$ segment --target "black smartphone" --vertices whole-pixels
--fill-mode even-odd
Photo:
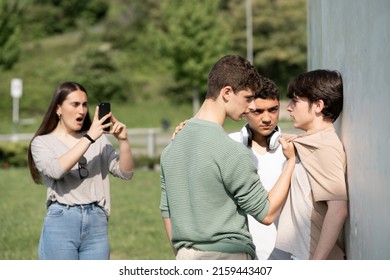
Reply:
[[[98,118],[100,119],[106,115],[111,112],[110,103],[104,102],[99,104],[99,111]],[[110,122],[110,117],[103,122],[103,124],[106,124]],[[110,129],[110,127],[108,127],[103,129],[106,131],[109,131]]]

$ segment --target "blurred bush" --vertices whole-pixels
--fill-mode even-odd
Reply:
[[[27,166],[27,159],[28,143],[26,142],[14,142],[8,143],[10,142],[0,142],[0,164],[1,168],[18,167],[22,167]]]

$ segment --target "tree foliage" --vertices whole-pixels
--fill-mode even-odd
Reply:
[[[19,19],[21,15],[22,10],[20,6],[20,2],[16,1],[8,0],[0,0],[0,69],[11,69],[14,64],[18,61],[20,55],[21,49],[21,32]]]
[[[117,0],[116,8],[111,10],[110,16],[105,22],[102,36],[102,40],[112,45],[112,51],[119,51],[123,56],[123,60],[121,72],[131,79],[131,84],[132,88],[136,88],[138,93],[133,95],[132,102],[143,102],[150,98],[156,99],[157,97],[166,98],[163,94],[169,87],[172,82],[171,74],[167,67],[167,59],[160,54],[161,34],[154,28],[160,24],[161,1],[151,0]]]
[[[191,1],[169,0],[90,0],[86,1],[74,0],[63,1],[55,0],[0,0],[0,73],[4,79],[10,79],[16,75],[24,80],[25,90],[29,95],[21,100],[21,112],[38,113],[45,109],[43,92],[50,92],[52,85],[64,80],[76,78],[85,85],[93,98],[100,99],[129,100],[130,95],[132,102],[158,98],[164,99],[168,96],[175,101],[191,101],[193,92],[201,93],[201,98],[206,92],[207,76],[212,64],[222,56],[229,53],[246,55],[246,0],[205,0]],[[274,80],[283,92],[290,78],[301,72],[306,71],[306,0],[252,0],[254,64],[260,73]],[[0,110],[10,116],[9,111],[11,99],[0,104]],[[9,92],[9,83],[0,83],[0,92]],[[110,46],[103,50],[98,46]],[[136,89],[137,94],[131,95]]]
[[[206,90],[208,73],[213,63],[230,50],[230,39],[220,18],[219,7],[220,1],[216,0],[209,1],[203,0],[187,2],[184,6],[181,0],[166,0],[162,2],[161,26],[158,26],[161,33],[160,39],[163,40],[161,46],[161,55],[170,60],[174,78],[177,86],[170,91],[176,93],[175,98],[182,100],[189,100],[194,92],[200,92],[204,97]]]
[[[73,30],[84,25],[92,25],[104,19],[108,11],[109,5],[107,1],[101,0],[87,0],[89,1],[71,0],[62,1],[56,0],[28,0],[29,4],[28,9],[24,15],[24,27],[25,35],[34,38],[44,37],[50,35],[62,33],[66,31]]]
[[[73,67],[75,75],[77,75],[79,82],[84,85],[90,94],[89,97],[92,102],[101,102],[108,101],[121,102],[125,101],[130,97],[131,93],[129,90],[129,81],[122,76],[113,58],[116,52],[110,52],[109,46],[103,46],[99,47],[92,47],[84,52],[82,52]]]
[[[253,36],[253,50],[254,64],[260,73],[274,80],[283,91],[290,79],[299,73],[306,71],[306,0],[252,0]],[[236,0],[230,0],[229,7],[233,21],[237,23],[233,26],[234,48],[240,52],[245,54],[246,44],[246,34],[242,32],[245,28],[245,16],[242,12],[246,1]]]

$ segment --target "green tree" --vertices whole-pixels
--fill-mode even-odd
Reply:
[[[73,68],[78,81],[85,86],[87,90],[90,94],[89,99],[93,102],[102,102],[107,101],[122,102],[127,100],[131,95],[130,85],[129,81],[122,76],[117,65],[116,64],[114,58],[117,54],[116,52],[111,50],[109,45],[103,45],[99,47],[92,47],[80,54]]]
[[[110,43],[113,49],[120,51],[124,55],[122,63],[121,72],[128,77],[131,77],[132,86],[137,89],[138,94],[133,95],[132,102],[143,102],[148,99],[165,98],[164,94],[172,83],[172,74],[168,66],[167,59],[162,56],[160,50],[160,46],[162,41],[160,29],[161,29],[161,8],[162,2],[154,0],[119,0],[110,11],[110,15],[105,22],[102,37],[103,40]]]
[[[103,0],[87,0],[89,1],[71,0],[62,1],[56,0],[28,0],[30,4],[24,15],[24,31],[26,37],[37,38],[41,38],[50,35],[62,33],[66,31],[72,30],[85,25],[89,26],[103,20],[108,12],[109,4]]]
[[[160,15],[160,2],[153,0],[121,0],[114,6],[117,8],[111,10],[111,17],[107,19],[105,26],[105,30],[103,35],[103,39],[112,43],[115,48],[119,48],[126,49],[129,45],[129,44],[133,46],[140,42],[146,35],[147,38],[150,34],[146,33],[147,26],[151,23],[153,24],[157,23]]]
[[[8,0],[0,0],[0,69],[11,69],[14,64],[18,61],[21,51],[21,31],[20,26],[19,19],[21,15],[21,11],[20,2],[16,1]]]
[[[206,92],[207,80],[208,72],[217,59],[226,54],[230,49],[230,39],[219,13],[219,9],[220,1],[216,0],[208,1],[210,0],[187,1],[184,6],[181,0],[167,0],[162,2],[162,12],[160,29],[163,35],[157,38],[162,39],[161,46],[161,55],[170,61],[173,75],[176,82],[176,86],[172,90],[175,100],[190,100],[200,94],[203,98]]]
[[[292,77],[307,70],[307,66],[306,49],[307,45],[306,38],[306,0],[252,0],[253,34],[253,50],[254,64],[260,73],[273,79],[278,85],[283,93],[287,84]],[[229,4],[232,20],[235,23],[233,27],[234,47],[240,53],[246,53],[246,34],[241,30],[245,30],[245,13],[241,12],[245,10],[245,1],[239,0],[230,0]]]

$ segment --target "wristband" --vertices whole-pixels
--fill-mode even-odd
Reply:
[[[96,141],[92,139],[88,134],[84,134],[83,137],[86,137],[92,144]]]

